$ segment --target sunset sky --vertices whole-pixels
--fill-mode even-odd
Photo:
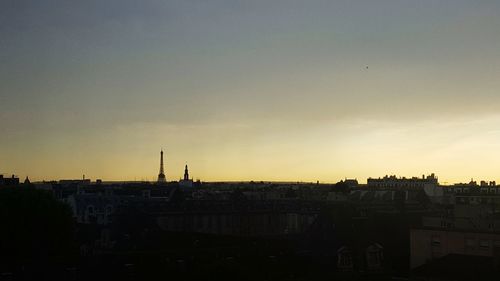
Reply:
[[[471,179],[500,180],[500,1],[462,0],[307,0],[214,0],[140,1],[120,0],[44,1],[0,0],[0,173],[36,180],[86,177],[107,180],[155,180],[159,170],[159,150],[164,148],[167,180],[181,178],[186,162],[193,177],[204,181],[227,180],[251,180],[335,182],[346,177],[360,180],[392,174],[408,176],[436,173],[441,183],[464,182]]]

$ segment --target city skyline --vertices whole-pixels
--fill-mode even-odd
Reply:
[[[324,1],[230,1],[90,1],[72,2],[53,0],[49,1],[3,1],[0,5],[0,172],[34,180],[89,177],[113,180],[156,179],[158,174],[158,150],[166,147],[165,169],[168,179],[182,178],[184,165],[188,163],[194,177],[206,181],[280,181],[335,182],[346,177],[364,180],[370,176],[438,174],[441,182],[467,182],[471,179],[500,181],[500,116],[498,112],[500,81],[500,4],[496,1]]]
[[[370,176],[363,179],[345,177],[336,181],[328,182],[321,182],[317,179],[316,183],[327,184],[331,184],[346,181],[356,181],[356,184],[364,184],[369,183],[370,180],[382,180],[430,180],[443,185],[451,186],[455,184],[459,185],[464,184],[478,185],[483,186],[483,184],[496,186],[496,181],[492,181],[488,179],[477,179],[471,178],[470,181],[456,182],[439,181],[439,177],[436,176],[434,172],[429,174],[422,174],[422,177],[413,175],[409,176],[393,174],[386,174],[383,176]],[[185,184],[187,182],[193,183],[194,179],[189,177],[188,164],[185,164],[182,177],[179,177],[179,181],[175,178],[167,178],[164,166],[164,152],[162,148],[160,152],[159,173],[156,178],[156,180],[150,180],[149,177],[131,180],[119,180],[115,179],[111,180],[104,180],[104,182],[155,182],[161,185],[170,182],[177,182]],[[219,180],[203,181],[206,182],[253,182],[298,183],[314,183],[314,181],[309,181],[299,180],[295,181],[285,180],[279,180],[233,179],[228,180]],[[80,180],[74,176],[73,178],[46,179],[37,179],[37,182],[47,181],[72,180]],[[81,179],[90,181],[103,182],[103,178],[90,178],[83,174]],[[19,175],[12,174],[11,179],[15,178],[19,179]],[[26,175],[26,181],[30,184],[29,175]],[[0,172],[0,176],[4,177],[7,176]],[[196,178],[196,181],[201,181],[201,178]]]

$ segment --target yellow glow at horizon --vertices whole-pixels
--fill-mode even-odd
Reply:
[[[314,127],[295,130],[287,124],[226,124],[193,126],[189,129],[158,124],[139,124],[118,128],[110,135],[60,141],[56,135],[42,147],[26,151],[24,156],[35,155],[29,163],[17,162],[14,169],[30,171],[28,175],[33,180],[71,178],[80,178],[84,173],[87,178],[109,180],[155,180],[159,169],[159,148],[164,147],[167,180],[178,180],[183,175],[183,167],[187,162],[192,178],[204,181],[282,181],[335,182],[344,178],[355,178],[364,183],[368,177],[376,177],[392,174],[403,176],[417,176],[434,173],[439,177],[441,183],[465,182],[473,178],[477,180],[500,180],[497,175],[500,164],[500,116],[491,116],[480,120],[453,122],[443,120],[439,123],[431,121],[411,123],[360,121],[336,125],[334,121],[320,123]]]

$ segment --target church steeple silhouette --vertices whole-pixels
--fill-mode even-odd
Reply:
[[[186,163],[184,172],[184,176],[183,178],[179,180],[179,186],[183,188],[191,188],[193,185],[193,181],[189,177],[188,165]]]
[[[189,180],[189,176],[188,167],[186,163],[185,167],[184,176],[184,180],[187,180],[185,181]]]
[[[158,176],[157,182],[160,183],[165,183],[166,181],[166,177],[164,173],[164,169],[163,154],[163,150],[161,150],[160,155],[160,170]]]

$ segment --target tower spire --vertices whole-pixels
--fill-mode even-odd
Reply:
[[[188,181],[189,180],[189,176],[188,167],[186,163],[185,167],[184,176],[184,180]]]
[[[164,169],[163,154],[163,150],[161,150],[160,155],[160,169],[157,182],[159,183],[163,183],[166,182],[166,177],[164,173]]]

